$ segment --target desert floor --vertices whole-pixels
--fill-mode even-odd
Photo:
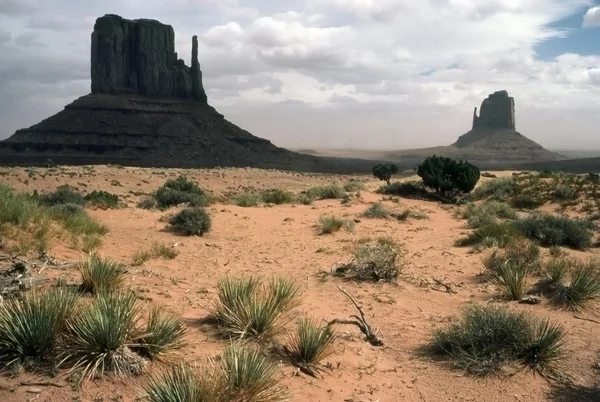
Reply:
[[[285,360],[280,365],[282,380],[294,401],[512,401],[595,400],[585,389],[597,388],[600,377],[593,368],[598,359],[600,325],[596,322],[575,318],[573,313],[551,309],[546,303],[527,305],[497,300],[498,289],[477,279],[484,253],[470,253],[468,248],[456,248],[453,241],[469,231],[465,221],[454,217],[451,208],[437,203],[404,199],[382,201],[390,210],[399,211],[409,208],[426,212],[428,219],[404,221],[362,218],[361,213],[372,203],[383,199],[373,191],[382,183],[369,176],[353,176],[365,182],[367,189],[345,206],[338,200],[315,201],[313,205],[262,206],[246,208],[217,203],[208,207],[213,223],[212,231],[202,237],[182,237],[164,230],[166,224],[159,218],[172,211],[148,211],[136,207],[136,203],[171,178],[183,173],[215,194],[225,195],[251,189],[281,188],[297,192],[322,184],[345,184],[352,176],[312,175],[250,169],[172,170],[108,167],[70,167],[52,171],[37,167],[33,176],[24,168],[0,168],[5,174],[0,179],[20,191],[49,191],[65,183],[86,191],[101,189],[120,195],[127,204],[126,208],[111,210],[90,210],[89,214],[111,227],[99,250],[100,254],[128,263],[136,251],[158,241],[176,245],[180,253],[174,260],[154,259],[129,270],[128,285],[143,295],[143,303],[165,305],[180,314],[189,326],[188,345],[178,353],[187,360],[202,359],[219,352],[223,342],[214,338],[199,322],[208,313],[216,294],[216,282],[223,276],[278,275],[293,279],[303,286],[304,299],[297,311],[325,319],[346,318],[357,312],[336,286],[343,286],[362,304],[371,324],[378,329],[385,342],[383,347],[370,346],[355,326],[339,326],[338,352],[328,359],[333,369],[324,371],[323,378],[315,378],[299,373]],[[493,377],[478,379],[418,355],[418,350],[429,338],[433,329],[446,323],[465,306],[473,302],[503,303],[511,308],[550,318],[568,328],[567,343],[570,351],[567,363],[581,391],[554,389],[543,379],[528,372],[519,372],[508,378]],[[64,387],[19,385],[27,381],[49,381],[33,374],[22,373],[16,378],[0,376],[0,401],[134,401],[139,394],[138,388],[146,378],[118,378],[84,383],[80,390]],[[347,282],[327,274],[336,263],[350,260],[351,246],[362,237],[376,238],[384,234],[403,246],[403,271],[396,285]],[[317,235],[314,225],[323,213],[358,220],[353,232],[342,231],[329,235]],[[60,261],[72,261],[82,258],[82,252],[68,242],[55,240],[50,255]],[[42,275],[77,282],[79,273],[47,267]],[[584,253],[567,250],[570,255],[588,258],[599,253],[597,248]],[[450,284],[455,293],[446,292],[434,279]],[[51,381],[66,384],[64,372]],[[578,317],[595,318],[589,313],[579,313]]]

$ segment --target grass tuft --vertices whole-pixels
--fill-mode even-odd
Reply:
[[[334,346],[334,342],[336,338],[336,333],[329,325],[325,324],[320,325],[313,319],[303,318],[298,321],[296,331],[289,337],[288,346],[288,350],[294,362],[304,368],[307,368],[313,371],[318,371],[317,364],[324,360],[335,352]]]
[[[209,387],[214,385],[214,383],[208,382],[204,382],[191,367],[184,363],[174,365],[159,373],[151,375],[147,383],[143,386],[142,391],[149,402],[220,402],[216,395],[216,390]]]
[[[181,348],[186,345],[183,339],[187,332],[187,328],[181,318],[159,307],[155,307],[150,312],[148,322],[144,331],[144,335],[136,341],[142,346],[133,347],[133,350],[150,359],[154,360],[162,358],[170,352]]]
[[[346,220],[338,218],[334,216],[326,216],[324,215],[319,218],[317,225],[320,234],[331,234],[340,230],[344,228],[348,231],[352,231],[354,227],[354,222],[350,220]]]
[[[600,271],[598,270],[596,261],[591,261],[584,263],[578,262],[572,271],[570,284],[559,288],[552,299],[555,304],[564,306],[569,309],[574,310],[581,310],[588,302],[600,299]]]
[[[202,236],[210,231],[212,224],[210,216],[203,207],[188,207],[173,216],[169,219],[169,224],[171,229],[186,236]]]
[[[116,261],[91,254],[83,261],[78,266],[82,279],[82,283],[81,287],[83,291],[94,294],[98,294],[103,291],[111,292],[121,288],[125,279],[126,269],[124,265]]]
[[[382,203],[378,202],[371,205],[368,209],[363,212],[362,216],[373,219],[387,219],[390,217],[390,213],[385,207]]]

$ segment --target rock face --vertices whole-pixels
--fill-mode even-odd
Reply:
[[[23,165],[45,164],[48,160],[60,164],[117,164],[133,166],[187,167],[246,166],[311,171],[339,171],[339,163],[330,162],[318,157],[296,153],[273,145],[270,141],[255,136],[228,121],[208,104],[198,60],[198,41],[196,35],[192,39],[192,62],[189,68],[176,56],[174,31],[172,27],[153,20],[127,20],[115,15],[106,15],[97,19],[91,37],[91,93],[75,100],[58,113],[26,129],[22,129],[0,143],[0,164]]]
[[[183,60],[177,58],[175,50],[175,37],[173,27],[149,19],[128,20],[116,15],[106,15],[97,19],[91,37],[91,93],[135,94],[149,97],[194,99],[203,102],[208,101],[203,87],[198,56],[198,44],[197,37],[193,36],[192,61],[191,68],[186,66]]]
[[[482,102],[480,110],[480,117],[477,116],[477,109],[475,106],[472,129],[479,128],[502,129],[515,129],[515,109],[514,98],[509,96],[507,91],[501,90],[490,95]]]

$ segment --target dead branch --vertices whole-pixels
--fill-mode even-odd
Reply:
[[[338,286],[337,288],[345,295],[349,298],[359,312],[361,316],[353,315],[350,316],[356,320],[334,319],[328,322],[328,327],[335,324],[352,325],[356,325],[360,330],[366,337],[366,341],[375,346],[383,346],[383,341],[376,336],[371,327],[366,320],[364,313],[362,309],[358,304],[354,298],[345,290]]]
[[[447,284],[442,281],[442,280],[434,278],[432,278],[435,283],[445,288],[446,293],[455,294],[457,293],[451,286],[450,284]]]
[[[596,324],[600,324],[600,322],[599,321],[588,318],[583,317],[575,315],[572,316],[577,319],[591,322]]]
[[[45,382],[47,381],[41,382],[37,382],[27,381],[25,382],[20,382],[19,385],[22,386],[50,386],[60,388],[62,388],[66,386],[66,384],[64,384],[53,382]]]

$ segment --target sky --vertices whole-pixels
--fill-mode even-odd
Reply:
[[[152,18],[175,27],[176,50],[189,66],[192,34],[199,36],[199,58],[209,102],[230,121],[261,137],[287,148],[405,149],[451,144],[471,127],[473,108],[492,92],[506,90],[515,98],[517,131],[550,149],[600,149],[600,0],[168,0],[0,0],[0,140],[13,134],[16,129],[28,127],[61,110],[67,104],[90,91],[90,37],[96,17],[114,13],[130,19]]]

